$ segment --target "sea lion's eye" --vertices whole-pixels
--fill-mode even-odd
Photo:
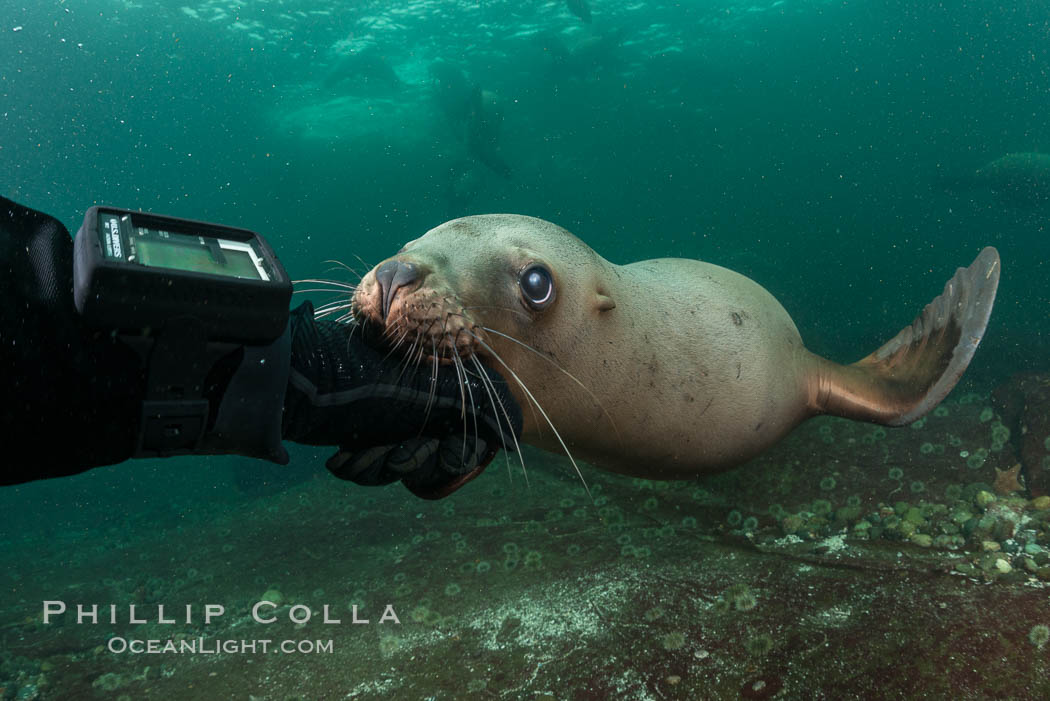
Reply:
[[[518,283],[525,302],[533,310],[542,310],[549,306],[554,300],[554,283],[551,273],[545,266],[533,263],[527,266],[520,273]]]

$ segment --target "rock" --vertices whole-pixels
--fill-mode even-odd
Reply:
[[[790,515],[781,520],[781,525],[783,532],[787,535],[791,535],[797,533],[803,529],[805,524],[803,519],[796,515]]]
[[[993,400],[1002,415],[1004,424],[1011,430],[1012,441],[1019,450],[1019,456],[1029,491],[1036,496],[1050,495],[1050,374],[1018,374],[993,392]]]
[[[20,689],[15,697],[14,697],[16,701],[36,701],[40,696],[40,692],[37,686],[33,684],[27,684]]]
[[[838,521],[845,523],[852,523],[859,520],[863,513],[861,506],[845,506],[840,508],[836,512],[836,517]]]
[[[285,600],[283,595],[279,590],[271,589],[264,592],[258,601],[268,601],[272,603],[277,607],[282,606]]]
[[[103,691],[110,692],[115,691],[125,685],[128,682],[124,675],[110,672],[102,675],[95,679],[92,683],[92,687]]]

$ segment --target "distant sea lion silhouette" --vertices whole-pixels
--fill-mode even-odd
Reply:
[[[566,4],[569,11],[583,22],[587,24],[591,24],[592,18],[591,11],[587,0],[566,0]]]
[[[1023,206],[1050,204],[1050,154],[1035,152],[1018,152],[1007,154],[988,163],[971,173],[943,178],[943,182],[950,188],[955,190],[976,188],[987,190],[1008,204]]]
[[[352,92],[373,93],[398,91],[403,88],[404,84],[390,65],[386,57],[375,46],[342,54],[333,64],[321,82],[321,86],[326,90],[347,89]]]
[[[610,263],[569,232],[549,222],[525,216],[496,214],[450,220],[410,243],[364,276],[353,297],[353,310],[366,329],[378,328],[423,370],[441,362],[456,364],[462,373],[478,372],[481,362],[504,375],[525,416],[523,441],[548,450],[562,450],[609,470],[642,477],[681,479],[733,467],[763,452],[809,416],[828,414],[894,426],[909,424],[933,409],[950,391],[968,365],[986,329],[1000,277],[1000,260],[995,248],[985,248],[968,268],[961,268],[912,323],[870,355],[850,365],[840,365],[807,351],[788,313],[772,295],[755,282],[731,270],[698,260],[656,259],[621,265]]]
[[[469,115],[471,98],[475,86],[467,77],[464,71],[459,66],[444,60],[437,60],[430,64],[429,69],[432,86],[432,94],[434,103],[453,131],[459,131],[462,124],[466,122]]]
[[[436,61],[430,68],[433,85],[435,103],[454,134],[466,144],[470,155],[502,177],[509,178],[513,172],[502,155],[500,147],[500,135],[503,116],[501,101],[495,91],[485,90],[479,85],[469,80],[463,70],[445,61]]]
[[[470,114],[467,126],[467,141],[470,153],[494,172],[505,178],[510,178],[512,174],[511,168],[502,156],[500,149],[500,133],[503,120],[503,111],[501,102],[497,93],[476,87],[471,95]]]
[[[549,78],[556,83],[568,79],[587,80],[596,78],[607,72],[613,72],[622,68],[622,60],[619,54],[619,49],[624,37],[624,29],[609,29],[599,32],[589,28],[571,37],[565,38],[551,31],[538,32],[529,39],[530,43],[539,50]]]

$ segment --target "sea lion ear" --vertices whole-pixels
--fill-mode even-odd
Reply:
[[[599,286],[596,291],[594,300],[596,311],[603,312],[610,311],[616,307],[616,302],[612,297],[608,295],[606,291],[603,287]]]

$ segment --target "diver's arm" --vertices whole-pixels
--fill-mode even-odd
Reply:
[[[142,399],[143,377],[137,355],[109,334],[88,332],[79,321],[72,297],[72,242],[65,227],[52,217],[0,198],[0,417],[0,434],[6,456],[0,468],[0,484],[12,484],[41,478],[63,476],[127,459],[134,452],[137,427],[135,417]]]
[[[273,459],[281,438],[314,445],[333,445],[340,449],[327,465],[337,476],[363,484],[383,484],[401,479],[416,495],[442,497],[475,476],[501,447],[522,429],[520,411],[497,374],[491,373],[493,396],[474,377],[471,407],[464,413],[459,377],[450,369],[429,373],[402,372],[402,363],[365,344],[347,325],[314,321],[311,306],[305,303],[292,313],[283,343],[283,367],[274,367],[270,376],[288,377],[287,384],[267,393],[244,392],[244,377],[258,377],[259,364],[243,359],[223,373],[208,373],[213,401],[208,430],[197,453],[233,453]],[[124,461],[139,452],[140,417],[148,378],[144,360],[114,334],[86,329],[73,304],[72,241],[65,227],[53,218],[0,197],[0,291],[4,297],[0,321],[0,435],[8,456],[0,470],[0,485],[73,474],[95,467]],[[273,431],[217,431],[257,421],[269,416]]]
[[[399,479],[419,497],[436,498],[447,495],[477,475],[499,449],[514,444],[522,429],[521,411],[500,375],[486,369],[487,379],[471,374],[461,378],[451,366],[433,370],[405,366],[405,362],[365,343],[351,325],[329,321],[314,321],[312,305],[305,303],[292,312],[292,363],[284,405],[283,438],[308,445],[340,445],[340,449],[326,464],[337,477],[368,485],[385,484]]]

